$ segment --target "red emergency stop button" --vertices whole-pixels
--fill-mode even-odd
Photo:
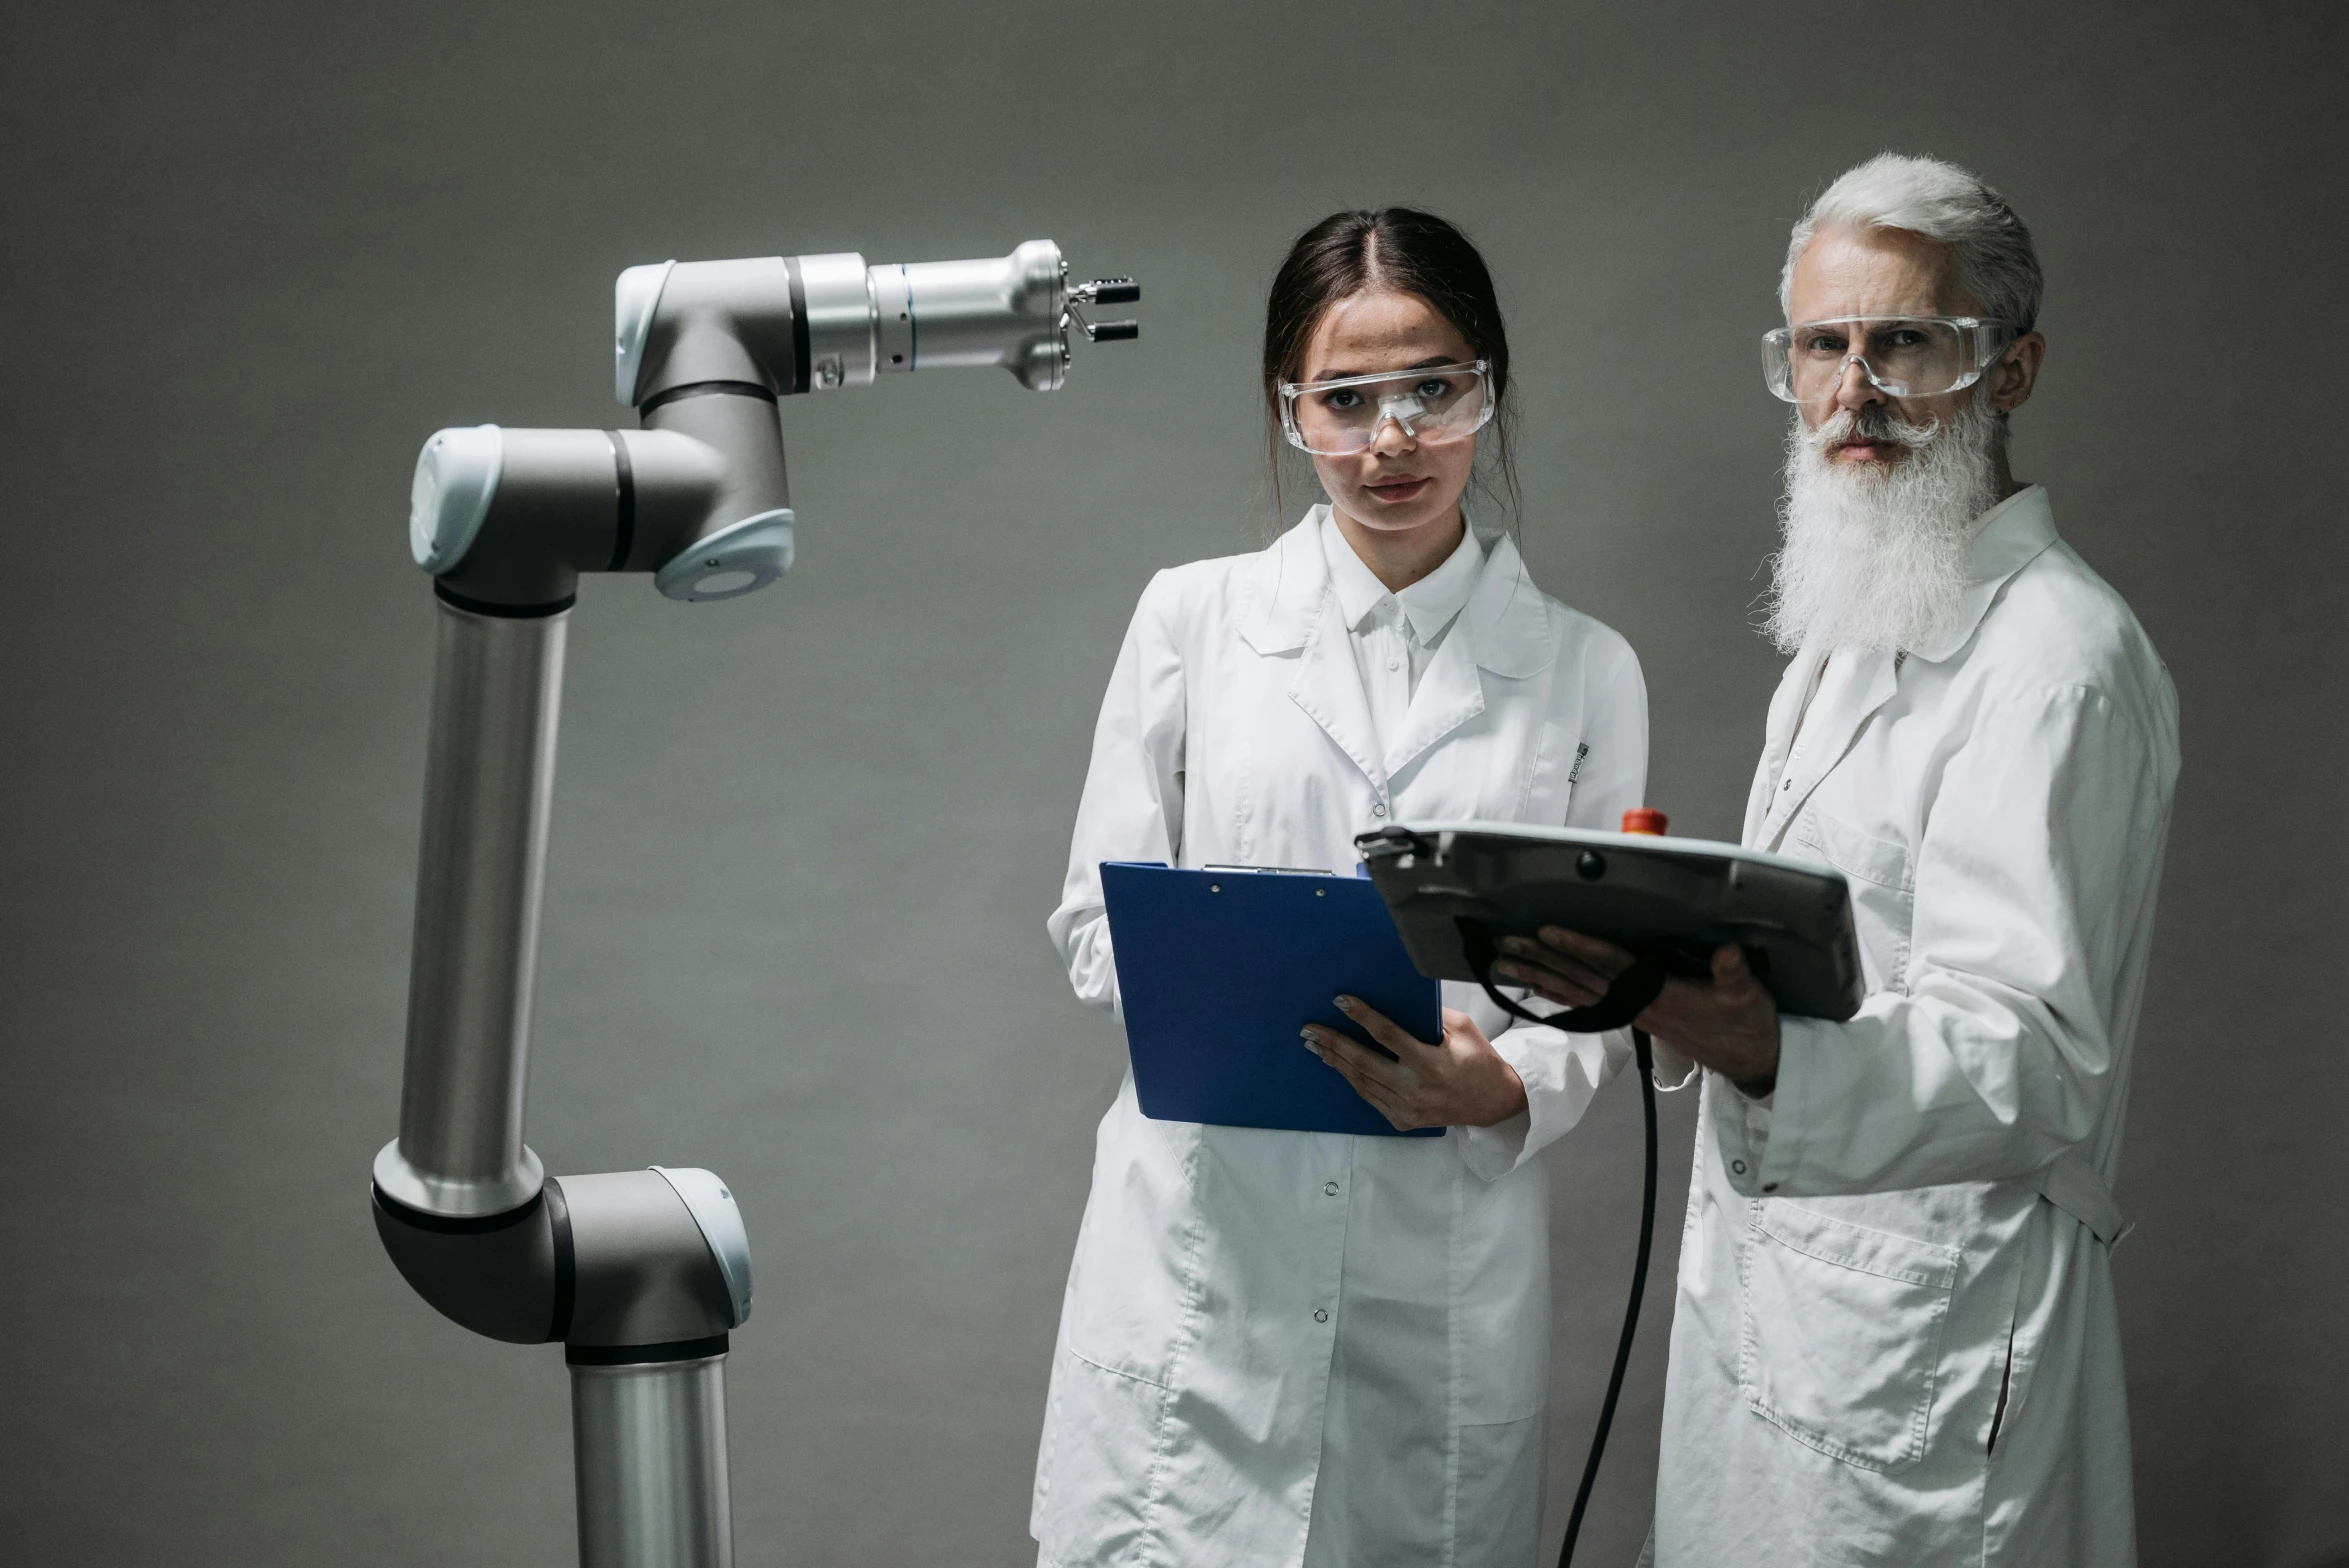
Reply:
[[[1622,816],[1621,833],[1628,834],[1662,836],[1668,831],[1668,819],[1665,813],[1651,808],[1640,807],[1626,810]]]

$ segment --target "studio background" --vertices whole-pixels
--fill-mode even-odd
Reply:
[[[493,1345],[440,1320],[399,1281],[368,1223],[368,1160],[395,1127],[434,609],[403,531],[414,452],[444,424],[610,426],[610,283],[633,262],[858,249],[874,262],[988,255],[1051,236],[1081,276],[1130,270],[1145,284],[1140,343],[1079,351],[1066,390],[1037,397],[995,371],[927,374],[785,403],[801,563],[780,589],[709,608],[665,602],[641,578],[588,580],[574,619],[539,992],[529,1138],[553,1172],[706,1164],[742,1196],[758,1266],[757,1307],[728,1364],[737,1542],[744,1564],[1019,1564],[1049,1353],[1098,1118],[1123,1065],[1115,1024],[1076,1006],[1045,940],[1099,695],[1132,602],[1156,567],[1256,547],[1272,523],[1254,364],[1265,285],[1292,235],[1337,206],[1421,203],[1462,223],[1497,271],[1516,347],[1526,554],[1543,585],[1631,638],[1654,703],[1652,799],[1682,831],[1733,837],[1779,662],[1753,632],[1784,417],[1756,372],[1788,225],[1826,179],[1884,147],[1958,159],[1997,183],[2035,227],[2048,274],[2046,374],[2015,423],[2018,471],[2050,485],[2061,531],[2133,604],[2177,678],[2186,747],[2119,1192],[2141,1229],[2117,1255],[2148,1568],[2349,1561],[2343,1044],[2341,393],[2345,31],[2338,7],[1213,4],[10,6],[0,106],[0,256],[9,307],[0,815],[0,1539],[21,1563],[562,1565],[574,1551],[561,1351]],[[1552,1543],[1602,1388],[1633,1245],[1638,1097],[1620,1082],[1547,1160],[1557,1197]],[[1582,1561],[1628,1564],[1644,1531],[1694,1097],[1666,1100],[1659,1246],[1641,1342]]]

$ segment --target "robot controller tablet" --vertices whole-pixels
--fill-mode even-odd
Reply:
[[[1622,1026],[1646,1006],[1666,974],[1703,977],[1716,947],[1737,943],[1783,1012],[1841,1021],[1854,1015],[1863,993],[1848,889],[1842,875],[1825,867],[1712,841],[1670,838],[1636,830],[1619,833],[1471,821],[1395,826],[1361,836],[1356,843],[1418,969],[1433,978],[1487,983],[1498,940],[1556,925],[1612,942],[1645,960],[1639,971],[1573,1020],[1587,1030]],[[1659,812],[1626,813],[1634,824],[1663,821]]]

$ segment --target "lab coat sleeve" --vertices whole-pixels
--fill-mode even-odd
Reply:
[[[1494,1048],[1518,1074],[1527,1095],[1527,1111],[1490,1128],[1460,1128],[1463,1159],[1484,1180],[1495,1180],[1527,1162],[1577,1123],[1602,1085],[1621,1070],[1632,1054],[1628,1030],[1578,1034],[1517,1022],[1493,1038]],[[1609,630],[1586,651],[1583,670],[1588,719],[1579,742],[1590,749],[1582,756],[1562,826],[1616,830],[1624,810],[1644,804],[1648,733],[1646,691],[1637,658],[1627,642]],[[1480,999],[1476,1014],[1502,1022],[1507,1016]]]
[[[1142,595],[1115,663],[1098,718],[1089,768],[1074,829],[1062,900],[1048,920],[1048,933],[1067,967],[1075,994],[1088,1004],[1117,1008],[1117,983],[1098,868],[1103,861],[1156,861],[1179,864],[1183,813],[1185,713],[1185,673],[1177,636],[1180,603],[1179,584],[1171,573],[1159,572]]]
[[[2098,690],[2070,686],[1994,704],[1947,762],[1916,857],[1908,984],[1869,995],[1850,1022],[1785,1018],[1775,1091],[1766,1103],[1725,1091],[1710,1097],[1724,1162],[1740,1191],[1788,1196],[1850,1194],[2026,1176],[2089,1138],[2126,1063],[2116,1060],[2115,1025],[2135,1003],[2125,992],[2131,942],[2155,895],[2176,766],[2174,746],[2157,746]]]

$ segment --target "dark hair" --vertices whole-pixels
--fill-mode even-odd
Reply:
[[[1313,225],[1296,240],[1275,276],[1268,299],[1262,363],[1276,512],[1280,504],[1279,457],[1284,438],[1279,421],[1281,383],[1298,379],[1311,336],[1326,311],[1341,300],[1375,287],[1419,296],[1449,321],[1490,366],[1498,474],[1511,511],[1521,503],[1509,432],[1510,357],[1505,328],[1489,270],[1475,246],[1452,223],[1417,209],[1393,207],[1338,212]]]

